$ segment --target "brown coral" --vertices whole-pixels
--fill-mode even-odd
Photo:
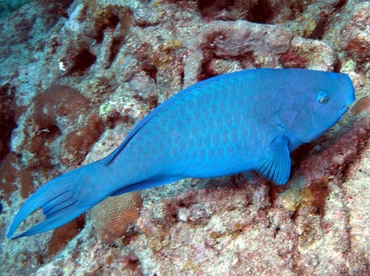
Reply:
[[[0,130],[1,128],[0,137],[0,161],[10,152],[9,145],[12,130],[16,127],[15,118],[15,114],[13,101],[13,97],[10,85],[6,84],[7,85],[0,86]]]
[[[50,166],[50,151],[53,144],[59,136],[63,136],[64,146],[64,151],[61,149],[57,150],[62,153],[59,159],[65,165],[79,165],[82,161],[95,141],[99,138],[104,129],[101,119],[96,114],[90,114],[89,100],[76,90],[70,87],[61,85],[53,85],[48,88],[42,93],[36,96],[33,101],[34,102],[33,111],[30,115],[30,129],[26,129],[25,133],[29,138],[25,140],[26,142],[25,146],[26,150],[36,155],[37,165],[46,166]]]
[[[33,118],[39,126],[41,128],[47,128],[57,124],[60,117],[66,117],[70,120],[76,120],[78,116],[86,112],[89,108],[89,103],[87,99],[76,90],[70,87],[62,85],[53,85],[48,88],[42,93],[36,96],[34,99],[35,108],[34,109]]]
[[[129,227],[133,225],[139,217],[142,204],[142,200],[139,192],[133,192],[113,197],[109,197],[92,209],[92,221],[99,237],[105,243],[113,244],[115,240],[122,238],[128,234]]]

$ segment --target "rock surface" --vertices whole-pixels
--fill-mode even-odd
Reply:
[[[370,58],[369,25],[370,3],[366,1],[279,1],[271,0],[245,1],[103,0],[72,0],[53,2],[40,0],[31,2],[0,21],[0,127],[0,201],[0,253],[1,275],[309,275],[367,275],[370,270],[370,184],[370,103],[369,99]],[[291,67],[344,72],[350,75],[355,87],[357,100],[350,112],[323,137],[293,152],[293,174],[288,184],[279,188],[252,173],[210,180],[186,179],[174,184],[143,191],[132,200],[135,204],[107,203],[97,207],[100,217],[93,211],[54,231],[17,240],[6,240],[6,232],[15,214],[28,195],[55,176],[104,157],[117,147],[133,126],[157,105],[186,86],[218,74],[258,67]],[[24,222],[23,228],[42,219],[39,213]]]

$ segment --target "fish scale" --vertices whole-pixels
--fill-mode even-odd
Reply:
[[[278,185],[284,184],[288,181],[291,167],[290,152],[304,143],[312,141],[327,130],[340,119],[354,99],[354,92],[351,80],[347,75],[343,74],[300,69],[253,69],[218,76],[200,82],[181,91],[160,105],[134,127],[123,142],[113,153],[99,161],[84,166],[52,180],[40,189],[26,201],[16,216],[8,232],[8,237],[12,237],[19,224],[34,211],[40,207],[44,209],[45,220],[15,238],[41,233],[61,226],[84,212],[106,198],[128,192],[163,185],[186,177],[205,178],[224,176],[254,170]]]

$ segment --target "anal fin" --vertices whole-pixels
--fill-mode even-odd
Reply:
[[[178,181],[178,180],[182,178],[175,177],[172,177],[168,178],[151,179],[139,182],[126,186],[116,191],[112,194],[109,196],[117,196],[122,194],[139,190],[161,186],[166,184]]]

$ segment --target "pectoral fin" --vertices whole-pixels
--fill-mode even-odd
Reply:
[[[270,179],[277,185],[283,185],[288,181],[290,173],[291,167],[291,163],[290,154],[288,146],[289,141],[284,135],[280,135],[273,140],[271,144],[267,153],[261,158],[257,164],[257,170],[261,175]]]

